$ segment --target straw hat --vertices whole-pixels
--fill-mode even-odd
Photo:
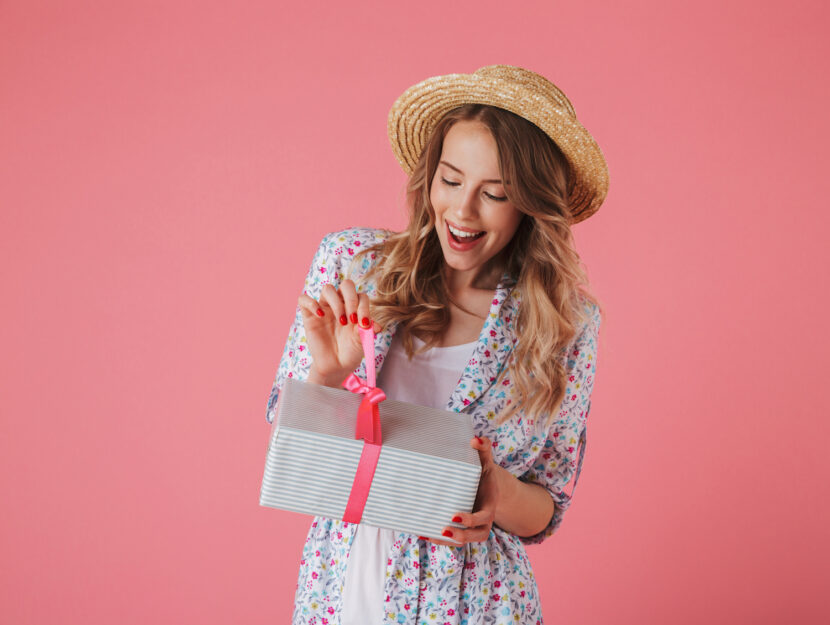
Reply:
[[[551,138],[561,150],[569,162],[575,177],[571,223],[579,223],[596,212],[607,195],[608,185],[608,169],[601,150],[587,130],[577,121],[573,107],[563,92],[541,75],[519,67],[504,65],[493,65],[478,69],[473,74],[452,74],[429,78],[407,89],[394,103],[388,116],[388,134],[394,153],[407,175],[411,174],[436,124],[448,111],[468,103],[486,104],[508,110],[535,124]]]

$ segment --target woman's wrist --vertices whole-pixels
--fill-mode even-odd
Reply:
[[[343,382],[348,376],[350,372],[343,372],[323,374],[317,371],[313,365],[312,365],[307,378],[308,382],[324,386],[335,388],[340,388]]]

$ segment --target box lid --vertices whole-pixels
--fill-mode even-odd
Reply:
[[[475,465],[480,464],[477,452],[469,446],[474,435],[471,415],[411,404],[388,399],[379,404],[383,441],[383,446]],[[307,432],[354,440],[356,415],[363,396],[344,389],[333,388],[289,378],[285,381],[280,394],[280,404],[275,422],[278,427],[302,430]]]

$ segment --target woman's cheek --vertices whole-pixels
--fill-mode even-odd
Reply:
[[[433,190],[430,195],[430,201],[437,215],[441,213],[442,199],[441,193],[439,191]]]

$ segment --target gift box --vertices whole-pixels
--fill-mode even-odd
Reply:
[[[442,536],[443,528],[454,525],[450,520],[457,512],[469,512],[473,508],[481,471],[478,452],[469,446],[474,434],[470,415],[379,398],[373,379],[367,383],[351,375],[354,388],[350,390],[331,388],[288,378],[282,387],[269,443],[260,496],[261,505],[280,509],[362,523],[423,536],[449,540]],[[367,371],[368,378],[374,378],[374,371]]]

